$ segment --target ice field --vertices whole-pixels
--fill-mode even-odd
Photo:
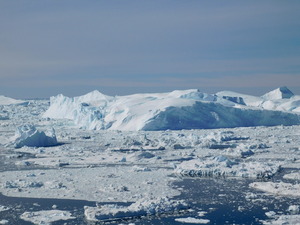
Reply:
[[[48,100],[16,100],[0,95],[0,193],[0,224],[218,224],[222,222],[232,224],[300,224],[300,96],[296,96],[287,87],[281,87],[260,97],[252,96],[226,91],[213,94],[207,94],[195,89],[165,93],[145,94],[138,94],[126,96],[107,96],[97,91],[81,96],[72,98],[61,95],[55,96]],[[66,206],[68,202],[77,206],[76,210]],[[51,207],[43,205],[46,201],[51,202]],[[27,202],[26,206],[16,201]]]

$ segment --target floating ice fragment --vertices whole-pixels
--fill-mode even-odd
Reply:
[[[186,217],[188,218],[176,218],[175,221],[183,223],[187,223],[198,224],[207,224],[211,221],[207,219],[199,219],[191,217]]]
[[[86,206],[84,207],[85,211],[85,216],[87,220],[92,221],[112,221],[127,218],[150,215],[158,214],[172,212],[188,208],[187,207],[186,204],[181,201],[177,201],[166,198],[159,198],[157,199],[142,199],[128,206],[122,206],[115,204],[98,205],[98,207],[94,207]]]
[[[16,133],[15,146],[16,148],[20,148],[24,146],[33,147],[46,147],[58,145],[54,129],[50,131],[48,136],[42,131],[38,131],[35,126],[27,124],[17,127]]]
[[[35,224],[38,224],[49,225],[53,222],[63,220],[67,220],[74,219],[76,218],[72,216],[70,212],[66,211],[56,210],[44,210],[42,211],[30,212],[26,212],[21,215],[20,218],[23,220],[31,222]]]
[[[0,205],[0,212],[6,211],[10,209],[9,207],[4,206]]]

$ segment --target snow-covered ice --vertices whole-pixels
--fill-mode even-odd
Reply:
[[[282,182],[254,182],[250,184],[250,187],[263,191],[270,193],[275,195],[288,196],[300,197],[300,184],[294,184]]]
[[[188,218],[176,218],[175,221],[183,223],[198,224],[206,224],[210,223],[210,220],[206,219],[199,219],[191,217],[186,217]]]
[[[156,197],[152,199],[146,198],[148,199],[142,199],[135,202],[128,206],[120,206],[115,204],[111,204],[101,205],[94,207],[85,206],[85,216],[87,220],[92,221],[109,221],[118,220],[126,218],[154,215],[158,215],[166,213],[173,213],[180,210],[186,209],[187,205],[182,201],[176,201],[168,199],[164,197],[160,198]]]
[[[49,225],[53,222],[62,220],[66,220],[75,219],[75,217],[72,217],[71,213],[67,211],[57,210],[42,210],[44,211],[25,212],[20,216],[21,219],[27,221],[31,222],[38,225]]]
[[[261,221],[264,223],[262,224],[269,225],[299,225],[300,223],[300,215],[282,215],[280,216],[276,219],[274,219],[266,221]]]
[[[11,208],[1,205],[0,206],[0,212],[6,211],[10,209]]]

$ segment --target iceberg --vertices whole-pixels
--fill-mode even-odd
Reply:
[[[85,95],[71,98],[61,95],[50,98],[50,106],[43,116],[44,118],[61,119],[69,119],[75,123],[79,127],[90,130],[125,130],[129,131],[148,130],[160,130],[201,129],[224,128],[260,126],[295,125],[300,124],[300,96],[295,96],[289,93],[287,88],[279,88],[262,97],[248,96],[232,92],[221,92],[214,95],[203,93],[199,90],[195,89],[176,91],[165,93],[139,94],[124,96],[108,96],[103,94],[98,91],[94,91]],[[277,101],[278,93],[281,93],[281,98]]]
[[[17,127],[16,134],[15,144],[15,148],[20,148],[24,146],[33,147],[45,147],[54,146],[58,144],[55,133],[54,129],[52,129],[48,137],[43,131],[38,131],[35,126],[27,124]]]

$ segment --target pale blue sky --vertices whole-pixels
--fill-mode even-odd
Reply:
[[[300,92],[300,0],[290,0],[213,1],[195,0],[181,1],[153,0],[122,1],[80,0],[1,0],[0,5],[0,94],[17,98],[26,97],[47,97],[61,93],[71,96],[84,94],[95,89],[109,95],[120,95],[141,92],[160,92],[181,89],[197,88],[210,93],[225,89],[259,95],[280,86],[287,86],[298,95]]]

